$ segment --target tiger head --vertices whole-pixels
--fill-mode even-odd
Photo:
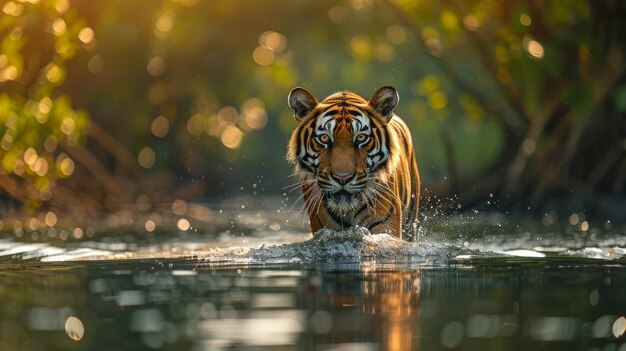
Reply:
[[[369,101],[352,92],[342,91],[331,95],[320,102],[308,91],[299,87],[292,90],[288,98],[289,105],[294,111],[294,116],[298,124],[290,141],[287,158],[295,165],[296,173],[301,175],[302,184],[317,189],[327,206],[336,212],[353,211],[369,198],[367,189],[376,187],[378,183],[385,183],[392,172],[388,172],[395,162],[392,150],[397,149],[397,141],[387,131],[387,124],[394,115],[393,110],[400,99],[395,88],[387,86],[376,91]]]

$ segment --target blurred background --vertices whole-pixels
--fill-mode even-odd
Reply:
[[[563,0],[551,1],[415,1],[395,0],[307,1],[89,0],[2,0],[0,8],[0,212],[18,209],[52,209],[70,212],[101,213],[131,206],[146,211],[179,199],[203,202],[239,196],[283,196],[284,187],[295,182],[284,158],[289,137],[296,124],[285,100],[290,89],[302,85],[321,99],[337,90],[350,89],[367,98],[380,86],[394,85],[402,97],[396,111],[411,127],[422,178],[425,203],[437,198],[452,198],[460,206],[498,206],[502,209],[569,205],[573,200],[623,212],[626,177],[626,21],[626,2]]]

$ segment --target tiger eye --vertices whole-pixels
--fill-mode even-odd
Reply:
[[[319,140],[323,143],[327,143],[329,140],[329,136],[324,134],[319,137]]]
[[[367,139],[366,135],[362,134],[361,134],[357,136],[356,140],[360,142],[362,142],[366,140]]]

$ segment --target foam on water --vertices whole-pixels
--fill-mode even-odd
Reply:
[[[367,229],[360,227],[354,227],[344,230],[336,230],[322,229],[314,237],[304,240],[279,244],[262,244],[258,247],[244,246],[221,248],[197,248],[198,259],[213,263],[242,263],[249,264],[268,263],[275,264],[280,263],[355,262],[374,261],[388,263],[409,263],[423,265],[437,265],[446,264],[459,257],[495,257],[503,255],[488,251],[484,251],[460,247],[446,243],[418,242],[407,242],[388,234],[371,234]]]
[[[367,260],[390,261],[407,261],[423,263],[443,263],[460,254],[467,254],[471,252],[451,245],[441,244],[407,242],[387,234],[371,234],[367,229],[360,227],[354,227],[344,230],[332,230],[324,229],[319,231],[315,237],[305,241],[279,245],[264,245],[259,248],[250,250],[249,255],[252,260],[259,262],[305,262],[328,261],[358,261]]]

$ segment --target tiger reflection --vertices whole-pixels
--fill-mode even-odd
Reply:
[[[381,349],[393,351],[408,350],[417,350],[419,345],[419,305],[421,272],[417,270],[395,271],[373,270],[365,269],[359,279],[352,278],[344,281],[341,273],[322,274],[321,286],[309,286],[310,291],[316,295],[314,309],[326,309],[334,316],[333,325],[328,335],[316,337],[317,341],[328,338],[330,343],[377,342],[382,342]]]

